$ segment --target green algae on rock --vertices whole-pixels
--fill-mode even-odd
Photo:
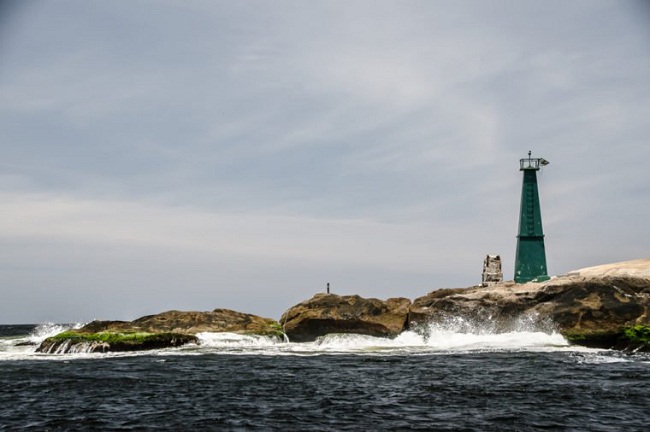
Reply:
[[[186,334],[166,332],[158,333],[134,332],[125,332],[121,333],[108,331],[93,333],[84,332],[76,330],[70,330],[45,339],[38,348],[36,352],[61,354],[75,352],[94,352],[137,351],[181,346],[190,343],[198,343],[198,337]]]
[[[594,348],[613,349],[629,352],[650,352],[650,326],[646,325],[637,325],[629,327],[625,327],[618,330],[600,331],[571,331],[562,333],[565,338],[573,344]]]

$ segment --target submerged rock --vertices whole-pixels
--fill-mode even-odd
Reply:
[[[356,295],[350,296],[342,296],[322,293],[316,295],[312,298],[292,307],[285,312],[280,320],[284,330],[291,341],[298,342],[312,341],[321,336],[332,333],[351,333],[374,336],[392,337],[397,335],[406,329],[410,300],[405,298],[392,298],[385,301],[371,298],[366,299]]]
[[[190,343],[198,343],[197,332],[226,332],[242,334],[269,336],[281,336],[282,332],[279,324],[274,320],[226,309],[216,309],[208,312],[186,312],[173,310],[154,315],[145,316],[132,321],[94,321],[76,330],[67,331],[46,339],[37,349],[37,352],[52,353],[86,352],[134,351],[175,347]]]
[[[601,266],[580,270],[539,283],[515,284],[511,282],[500,283],[495,286],[433,291],[426,296],[415,299],[409,315],[409,326],[416,327],[432,322],[442,323],[454,317],[462,317],[480,325],[489,326],[497,331],[508,331],[521,324],[522,317],[528,318],[530,322],[550,324],[573,343],[593,347],[626,349],[633,350],[649,350],[648,343],[641,338],[630,337],[630,330],[636,326],[643,328],[650,325],[650,259]]]

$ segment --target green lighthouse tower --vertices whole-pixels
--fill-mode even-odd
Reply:
[[[548,166],[549,162],[542,158],[532,158],[529,150],[528,158],[520,159],[520,171],[523,171],[523,179],[518,237],[517,244],[514,279],[516,283],[524,283],[536,279],[548,279],[540,205],[536,172],[540,170],[540,166]]]

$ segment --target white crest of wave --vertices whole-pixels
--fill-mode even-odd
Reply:
[[[509,350],[560,347],[569,346],[568,342],[558,333],[528,332],[486,333],[487,334],[475,333],[459,333],[446,331],[434,330],[430,334],[426,341],[428,347],[443,350]]]
[[[311,344],[298,344],[312,347],[315,351],[332,352],[367,352],[371,351],[388,353],[392,351],[400,353],[409,352],[422,353],[479,351],[492,350],[552,350],[566,348],[570,346],[567,340],[558,332],[544,328],[544,324],[535,324],[533,320],[527,318],[514,322],[508,331],[499,331],[490,322],[479,324],[460,318],[454,318],[445,322],[421,326],[416,330],[403,332],[395,338],[391,339],[352,334],[332,334],[321,337]]]
[[[399,338],[393,339],[354,334],[330,334],[319,338],[311,344],[317,349],[324,351],[332,351],[336,352],[343,351],[354,351],[363,350],[363,351],[384,349],[399,348],[405,345],[399,341]]]
[[[427,336],[413,331],[407,331],[392,339],[350,334],[331,334],[320,338],[311,344],[316,351],[333,352],[346,352],[391,351],[404,352],[408,351],[419,352],[484,351],[485,350],[519,350],[550,349],[568,347],[568,343],[559,333],[529,332],[485,333],[463,333],[446,330],[432,329]]]
[[[189,347],[191,351],[206,349],[210,352],[233,353],[242,353],[303,355],[346,353],[406,354],[411,353],[418,354],[505,350],[537,350],[547,351],[567,349],[570,345],[562,336],[551,328],[527,318],[516,321],[505,331],[499,331],[490,322],[478,324],[461,318],[454,318],[442,323],[430,324],[413,330],[404,332],[394,338],[375,337],[357,334],[330,334],[317,338],[314,342],[300,343],[287,342],[274,337],[236,334],[232,333],[198,333],[199,346]]]
[[[274,337],[254,335],[244,335],[224,332],[220,333],[203,332],[195,334],[199,340],[201,346],[215,348],[258,348],[273,347],[282,343],[281,341]]]
[[[54,336],[62,332],[72,329],[77,329],[82,327],[85,323],[62,324],[50,323],[42,323],[37,326],[31,333],[28,339],[32,343],[39,344],[49,337]]]
[[[34,328],[29,335],[4,339],[0,339],[0,361],[5,360],[19,360],[27,358],[40,358],[35,356],[37,347],[48,337],[53,336],[69,329],[82,327],[84,323],[65,324],[47,323],[43,323]]]
[[[569,347],[569,342],[548,323],[536,321],[535,317],[525,316],[512,322],[508,329],[500,331],[493,322],[485,321],[479,323],[459,317],[454,317],[442,323],[429,324],[421,333],[427,347],[442,350],[510,350]]]

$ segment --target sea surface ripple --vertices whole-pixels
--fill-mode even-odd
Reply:
[[[16,347],[17,342],[34,338],[34,326],[25,335],[0,325],[0,425],[0,430],[284,430],[540,430],[643,431],[650,422],[650,356],[643,354],[625,355],[617,352],[582,349],[559,343],[555,335],[513,335],[447,334],[453,341],[427,342],[427,347],[413,335],[405,335],[402,340],[383,341],[361,336],[334,335],[310,344],[294,344],[233,335],[203,334],[203,345],[138,354],[81,354],[57,356],[34,354],[34,347]]]

